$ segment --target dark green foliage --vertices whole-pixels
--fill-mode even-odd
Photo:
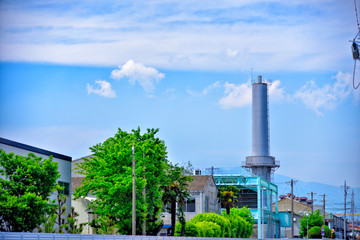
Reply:
[[[215,223],[219,225],[221,229],[221,232],[220,237],[231,237],[231,228],[230,221],[226,218],[218,214],[214,213],[200,213],[202,214],[197,214],[192,220],[191,218],[191,222],[197,224],[195,223],[202,222],[211,222]]]
[[[321,233],[321,227],[319,226],[314,226],[310,228],[309,231],[309,235],[308,235],[310,239],[322,238]]]
[[[162,194],[160,187],[163,183],[165,169],[167,162],[167,156],[166,147],[163,141],[155,136],[159,129],[147,129],[147,132],[141,135],[139,128],[129,133],[119,129],[115,136],[108,139],[102,143],[90,148],[93,154],[89,159],[84,159],[84,162],[78,166],[78,172],[86,176],[82,181],[82,186],[76,189],[74,195],[75,199],[86,196],[89,194],[96,196],[96,200],[90,203],[89,208],[98,217],[90,224],[95,227],[95,231],[101,233],[111,233],[115,231],[120,234],[131,234],[132,192],[132,145],[135,144],[136,175],[136,233],[141,234],[143,221],[146,220],[147,232],[155,235],[159,225],[159,217],[163,205],[162,200]],[[145,185],[146,196],[144,200],[143,191]]]
[[[319,210],[317,210],[312,213],[309,214],[308,229],[313,228],[311,227],[317,226],[321,227],[324,224],[323,219]],[[306,237],[307,235],[307,218],[305,215],[300,221],[300,236],[298,237]]]
[[[0,148],[0,174],[5,178],[0,178],[0,231],[27,232],[32,231],[46,221],[47,215],[51,215],[55,204],[49,201],[49,197],[56,188],[57,184],[56,181],[60,175],[58,171],[58,163],[53,161],[51,156],[47,159],[43,159],[34,155],[33,153],[29,153],[27,157],[20,156],[13,153],[8,154]]]

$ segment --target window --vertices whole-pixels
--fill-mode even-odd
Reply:
[[[209,212],[209,198],[208,195],[205,199],[205,212]]]
[[[195,198],[191,198],[191,199],[186,200],[185,207],[185,212],[195,212],[196,208],[195,207]]]
[[[58,183],[61,187],[65,187],[64,188],[62,192],[62,194],[66,195],[70,195],[70,187],[69,183],[60,181]]]

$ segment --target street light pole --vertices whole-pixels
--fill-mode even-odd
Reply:
[[[308,220],[309,214],[308,213],[306,214],[307,218],[307,240],[308,238]]]
[[[136,187],[135,180],[135,154],[134,141],[132,146],[133,164],[133,178],[132,195],[132,235],[136,235],[136,192],[135,185]]]

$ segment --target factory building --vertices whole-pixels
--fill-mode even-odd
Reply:
[[[259,76],[256,82],[252,82],[252,156],[246,157],[246,161],[242,162],[243,168],[248,169],[249,173],[245,171],[236,175],[214,175],[214,179],[217,186],[233,185],[238,187],[241,192],[240,200],[236,203],[238,207],[247,206],[251,211],[255,220],[255,227],[254,232],[259,239],[268,238],[279,238],[281,234],[280,229],[280,220],[278,214],[278,188],[276,184],[271,183],[271,175],[280,165],[278,161],[275,161],[275,157],[271,156],[269,147],[270,143],[269,125],[268,102],[269,98],[268,91],[268,83],[262,80],[262,76]],[[274,203],[275,209],[271,209]]]

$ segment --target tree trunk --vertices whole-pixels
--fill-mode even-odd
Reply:
[[[174,201],[172,202],[171,203],[171,221],[170,236],[174,236],[175,225],[176,219],[176,202]]]

